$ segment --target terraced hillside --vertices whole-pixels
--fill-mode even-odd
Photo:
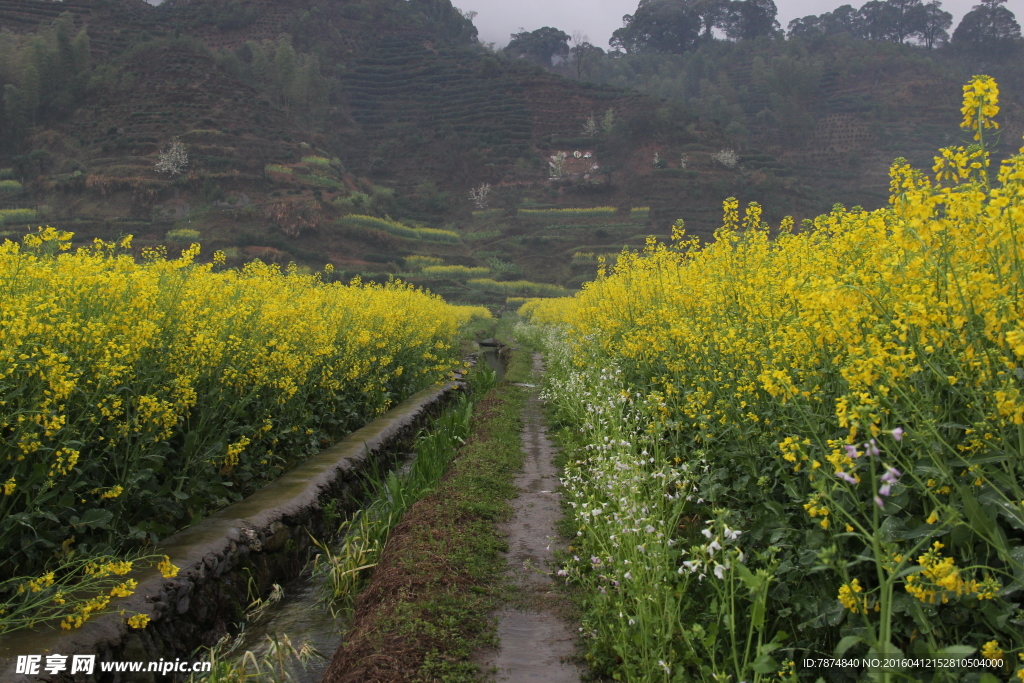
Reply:
[[[88,50],[89,64],[75,63],[82,77],[74,90],[51,69],[40,73],[68,91],[17,121],[0,113],[0,180],[9,179],[0,197],[0,231],[13,235],[30,225],[48,223],[74,231],[80,243],[132,233],[137,250],[160,244],[173,251],[199,240],[207,258],[222,248],[233,265],[254,258],[318,268],[330,260],[340,275],[382,279],[400,273],[458,299],[499,303],[517,287],[467,283],[469,279],[576,287],[595,266],[576,254],[606,253],[641,244],[647,234],[667,235],[672,222],[683,217],[690,232],[708,239],[719,220],[724,197],[762,203],[768,221],[815,216],[837,201],[876,207],[885,200],[887,166],[898,155],[923,166],[956,126],[955,90],[961,79],[891,50],[852,75],[834,68],[823,70],[803,127],[793,136],[758,115],[773,102],[761,85],[765,76],[751,59],[735,59],[704,79],[746,107],[750,134],[739,143],[698,105],[676,103],[608,85],[568,80],[521,61],[503,59],[476,44],[473,26],[445,0],[329,2],[325,0],[170,1],[154,8],[139,0],[0,0],[0,78],[19,88],[30,43],[59,63],[74,33],[78,50]],[[618,212],[613,219],[568,221],[529,212],[558,208],[610,207]],[[156,171],[158,156],[176,138],[188,148],[188,166],[177,176]],[[407,267],[406,260],[419,256],[441,260],[432,275]],[[442,277],[455,267],[492,269],[486,277]],[[1008,135],[1016,135],[1024,118],[1011,106],[1005,117]],[[469,200],[469,190],[489,184],[489,195],[480,205]],[[449,242],[425,239],[427,228],[459,235]],[[382,221],[378,226],[345,218],[353,215]],[[722,150],[735,150],[735,163],[723,163]],[[602,125],[583,133],[591,116]],[[649,206],[641,220],[628,211]]]

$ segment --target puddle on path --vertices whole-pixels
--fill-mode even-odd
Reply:
[[[502,610],[497,614],[500,645],[497,651],[482,654],[480,663],[484,671],[497,669],[496,680],[511,683],[542,680],[546,683],[579,683],[581,674],[571,660],[575,653],[575,635],[556,612],[556,606],[565,599],[556,591],[552,575],[557,569],[554,563],[554,550],[561,546],[555,526],[561,515],[558,493],[558,470],[552,462],[557,450],[548,438],[541,411],[541,401],[535,393],[527,402],[523,414],[522,446],[524,455],[524,468],[515,481],[520,496],[512,501],[515,516],[506,527],[509,542],[508,571],[530,611]],[[538,378],[543,369],[543,361],[538,353],[533,358],[534,375]]]

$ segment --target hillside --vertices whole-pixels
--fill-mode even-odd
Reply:
[[[138,0],[0,0],[0,80],[21,99],[0,118],[0,206],[5,237],[42,222],[73,231],[81,244],[133,233],[135,250],[162,244],[172,250],[200,241],[206,258],[222,248],[233,266],[254,258],[320,269],[330,261],[337,277],[385,278],[396,273],[455,299],[502,305],[507,297],[561,292],[532,282],[573,288],[594,275],[598,256],[641,244],[647,234],[667,235],[673,220],[684,218],[690,231],[709,238],[727,195],[764,204],[767,220],[810,218],[838,202],[875,207],[885,202],[888,165],[898,155],[926,167],[935,148],[957,140],[957,93],[966,64],[937,61],[903,45],[868,49],[853,42],[827,61],[808,45],[725,43],[676,65],[692,82],[672,84],[666,60],[639,68],[622,60],[591,75],[605,84],[574,81],[519,60],[504,59],[477,45],[473,25],[445,0],[335,2],[250,0],[171,2],[154,8]],[[775,92],[760,86],[800,63],[816,68],[813,88],[791,101],[798,113],[782,124],[759,117]],[[1024,128],[1016,81],[1011,78],[1005,90],[1005,138],[1019,138]],[[155,170],[159,155],[175,138],[185,145],[189,164],[176,177]],[[562,151],[569,155],[555,180],[548,162]],[[486,201],[470,202],[469,190],[490,184]],[[608,206],[594,213],[553,210]]]

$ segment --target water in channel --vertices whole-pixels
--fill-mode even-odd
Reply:
[[[243,635],[240,645],[234,652],[239,653],[249,650],[259,652],[265,647],[267,636],[287,636],[293,646],[298,649],[307,644],[317,650],[324,658],[309,661],[304,669],[294,660],[291,665],[292,677],[295,683],[319,683],[334,651],[341,643],[348,626],[347,615],[335,619],[320,600],[320,587],[307,570],[299,577],[283,586],[284,596],[277,602],[267,607],[258,620],[248,626]]]

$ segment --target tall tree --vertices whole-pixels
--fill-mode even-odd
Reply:
[[[297,56],[288,34],[282,34],[278,41],[273,63],[274,71],[274,85],[282,104],[287,107],[290,102],[297,69]]]
[[[871,0],[863,5],[859,11],[859,31],[862,37],[872,40],[884,40],[891,34],[892,8],[882,0]]]
[[[29,124],[29,116],[21,93],[16,85],[8,83],[4,86],[3,99],[6,129],[2,132],[12,137],[22,132]]]
[[[813,15],[803,16],[790,21],[787,27],[787,37],[794,37],[813,38],[825,33],[822,26],[821,16]]]
[[[430,21],[434,24],[435,31],[442,36],[455,42],[466,44],[473,44],[477,42],[478,32],[472,21],[476,14],[475,12],[463,12],[453,6],[450,0],[411,0],[410,5],[418,10]]]
[[[851,5],[847,4],[838,7],[830,13],[822,14],[822,19],[824,27],[826,33],[831,34],[848,33],[852,35],[859,35],[859,11]]]
[[[1021,37],[1021,28],[1013,13],[1003,6],[1007,0],[983,0],[980,4],[975,6],[963,18],[953,34],[952,43],[959,47],[992,54],[998,54],[1011,46],[1013,41]]]
[[[518,33],[511,35],[511,40],[505,49],[506,53],[516,58],[521,57],[529,59],[545,66],[552,66],[555,56],[564,59],[569,56],[569,44],[570,36],[557,28],[549,27],[544,27],[530,32],[523,30]]]
[[[857,10],[850,5],[842,5],[831,12],[827,12],[819,16],[812,15],[792,20],[787,27],[787,33],[791,36],[797,36],[809,38],[824,35],[847,33],[856,36],[860,36],[860,16]]]
[[[600,48],[591,44],[587,35],[575,30],[572,36],[573,45],[570,49],[569,64],[578,80],[589,74],[596,62],[604,55],[604,51]]]
[[[690,0],[689,4],[693,11],[700,19],[703,29],[702,38],[707,41],[714,40],[713,29],[722,27],[729,13],[729,0]]]
[[[948,30],[952,24],[953,17],[951,13],[942,10],[939,0],[933,0],[924,6],[924,13],[922,25],[919,35],[926,47],[930,49],[949,40]]]
[[[771,35],[781,29],[777,19],[778,10],[773,0],[733,0],[728,7],[729,13],[726,19],[724,28],[727,36],[735,40],[751,40],[763,36]]]
[[[703,26],[701,18],[688,0],[640,0],[636,14],[623,16],[623,27],[614,32],[611,41],[611,45],[622,49],[628,53],[663,53],[682,54],[695,45]]]
[[[926,11],[922,0],[887,0],[886,4],[888,8],[886,17],[888,26],[887,36],[892,40],[901,44],[912,36],[921,34],[924,29]]]

